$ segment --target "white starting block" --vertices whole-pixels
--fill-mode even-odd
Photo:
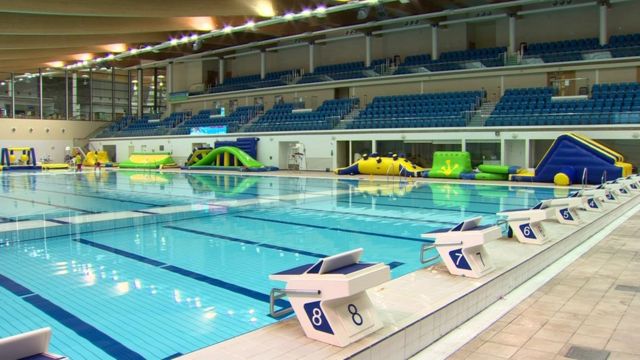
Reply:
[[[603,202],[606,198],[606,194],[605,190],[582,190],[571,193],[569,197],[580,199],[581,205],[581,209],[588,211],[599,212],[604,210]]]
[[[41,359],[60,360],[67,359],[67,357],[48,352],[49,344],[51,336],[51,328],[47,327],[11,336],[4,338],[0,338],[0,359]]]
[[[554,220],[562,224],[578,225],[581,221],[577,214],[575,204],[567,200],[572,198],[562,198],[560,199],[544,200],[531,209],[504,211],[496,214],[499,216],[505,216],[510,229],[510,233],[515,235],[518,240],[523,243],[541,244],[545,243],[548,239],[541,223],[546,220]]]
[[[270,308],[272,317],[280,317],[294,311],[307,337],[341,347],[346,346],[381,328],[382,324],[378,317],[366,290],[390,280],[390,267],[382,263],[360,263],[359,259],[364,249],[360,248],[322,259],[317,262],[270,275],[271,280],[287,282],[286,289],[272,289],[271,294]],[[275,311],[275,302],[288,296],[292,307]]]
[[[614,182],[615,181],[610,181],[605,183],[598,186],[598,189],[605,189],[609,191],[610,197],[611,195],[617,200],[619,200],[620,196],[627,197],[631,195],[627,188],[622,184]]]
[[[484,247],[485,242],[499,238],[501,235],[501,229],[496,225],[480,226],[482,217],[477,217],[465,221],[450,229],[438,230],[420,235],[424,238],[435,238],[435,243],[422,245],[420,259],[423,264],[431,262],[439,257],[436,256],[425,259],[424,254],[429,250],[433,248],[437,249],[439,256],[443,261],[451,274],[475,278],[479,278],[493,270],[493,266],[487,253]]]
[[[619,178],[614,182],[623,185],[624,189],[628,191],[631,195],[631,193],[636,193],[640,191],[640,184],[638,183],[638,179],[634,177],[628,177],[624,178]]]

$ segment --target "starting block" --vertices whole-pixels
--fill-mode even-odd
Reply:
[[[569,197],[579,199],[581,204],[581,209],[588,211],[603,211],[603,202],[606,197],[605,190],[580,190],[570,194]]]
[[[439,257],[437,256],[425,259],[424,254],[429,250],[435,248],[451,274],[475,278],[478,278],[492,271],[493,267],[484,246],[487,241],[494,240],[501,236],[501,231],[499,227],[495,225],[481,226],[480,223],[483,217],[477,217],[465,221],[450,229],[437,230],[420,235],[424,238],[435,238],[434,244],[424,244],[421,249],[420,259],[423,264],[431,262]]]
[[[620,178],[614,181],[617,183],[623,185],[624,189],[628,191],[631,195],[631,193],[636,193],[640,190],[640,186],[638,182],[638,179],[634,177],[628,177],[624,178]]]
[[[548,239],[541,223],[546,220],[554,220],[562,224],[578,225],[581,221],[576,211],[576,200],[572,201],[566,200],[571,198],[559,198],[561,199],[544,200],[531,209],[519,210],[510,210],[497,213],[498,216],[505,216],[510,230],[510,237],[514,234],[521,243],[544,244]]]
[[[610,181],[605,183],[598,186],[598,189],[604,189],[608,190],[610,195],[618,201],[620,196],[630,196],[631,194],[623,184],[617,183],[613,181]]]
[[[390,280],[390,267],[382,263],[362,263],[358,262],[364,249],[360,248],[325,258],[317,262],[270,275],[271,280],[286,282],[286,289],[271,289],[270,310],[273,317],[281,317],[293,311],[296,315],[307,337],[337,346],[343,347],[364,337],[381,328],[382,324],[366,291],[368,289],[379,285]],[[287,296],[292,304],[290,308],[275,310],[275,302]]]

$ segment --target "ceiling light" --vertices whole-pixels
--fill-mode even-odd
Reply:
[[[311,10],[307,8],[308,9],[305,9],[300,13],[301,15],[306,17],[310,16],[312,12],[311,11]]]
[[[291,12],[288,12],[284,14],[284,18],[287,20],[292,20],[294,16],[295,15]]]
[[[178,44],[178,40],[174,38],[170,40],[170,44],[172,45],[176,45]]]
[[[226,25],[223,30],[226,33],[230,33],[233,29],[233,27],[229,25]]]
[[[246,22],[245,26],[250,28],[254,28],[255,24],[256,23],[252,20],[250,20]]]
[[[115,57],[115,55],[113,54],[108,54],[106,57],[106,59],[114,59]]]
[[[270,1],[262,0],[263,1],[258,1],[254,8],[258,15],[262,17],[272,17],[276,15],[272,5]]]
[[[315,13],[321,16],[325,15],[326,11],[326,6],[322,5],[320,5],[315,9]]]
[[[198,40],[198,34],[194,34],[190,36],[190,39],[193,41]]]
[[[132,54],[136,54],[138,51],[138,49],[137,48],[133,48],[128,51]]]
[[[189,41],[189,37],[185,35],[186,36],[183,36],[180,40],[181,42],[185,43]]]

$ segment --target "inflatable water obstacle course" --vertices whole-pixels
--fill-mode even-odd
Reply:
[[[230,146],[223,146],[214,148],[201,148],[195,149],[188,159],[186,169],[193,170],[225,170],[248,171],[269,171],[278,170],[278,168],[266,166],[252,157],[244,151],[236,147]]]
[[[174,168],[178,166],[171,156],[171,153],[167,152],[154,152],[150,153],[144,152],[137,152],[130,155],[129,159],[119,164],[119,168],[130,169],[151,169]]]
[[[560,136],[555,140],[533,172],[515,175],[510,178],[514,181],[551,182],[563,186],[584,182],[590,184],[599,184],[608,179],[614,179],[630,175],[632,171],[632,165],[625,162],[623,155],[587,137],[573,133],[568,133]]]

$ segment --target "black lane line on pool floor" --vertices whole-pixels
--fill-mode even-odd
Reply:
[[[144,202],[133,200],[127,200],[115,198],[111,198],[102,196],[95,195],[81,194],[70,192],[57,191],[48,189],[44,189],[40,188],[35,191],[41,191],[47,193],[51,193],[58,194],[75,196],[80,197],[100,199],[105,200],[117,202],[122,202],[143,205],[147,206],[160,207],[172,205],[173,204],[159,204]]]
[[[93,214],[102,213],[99,211],[95,211],[82,209],[66,206],[51,204],[44,202],[37,201],[33,200],[18,198],[11,197],[6,195],[0,195],[0,198],[4,198],[16,201],[24,202],[42,205],[69,210],[71,210],[85,213],[89,213]]]
[[[228,236],[195,230],[169,225],[165,226],[165,228],[173,229],[174,230],[187,232],[208,237],[216,238],[229,241],[271,249],[278,250],[291,253],[304,255],[312,257],[322,258],[329,257],[330,255],[315,253],[304,250],[302,250],[264,243],[259,243],[254,241],[230,237]],[[394,261],[386,264],[392,269],[405,264],[402,262]]]
[[[429,224],[432,223],[443,225],[451,225],[452,227],[460,223],[458,222],[451,222],[432,220],[425,219],[405,218],[389,216],[381,215],[360,214],[347,212],[338,211],[330,210],[326,210],[307,208],[298,207],[294,207],[291,209],[313,212],[317,212],[330,213],[344,215],[349,215],[357,217],[387,219],[404,221],[409,222],[417,222]]]
[[[434,207],[424,207],[407,205],[387,204],[380,203],[376,203],[375,206],[378,207],[392,207],[407,208],[425,210],[432,210],[452,212],[460,213],[463,209],[450,209]],[[468,209],[463,211],[470,213],[495,215],[497,211],[483,211]],[[356,204],[368,205],[371,206],[372,204],[367,202],[363,202],[350,200],[338,200],[339,203]]]
[[[270,303],[270,295],[261,293],[255,290],[247,288],[215,278],[186,269],[172,265],[136,254],[132,253],[109,246],[81,238],[75,238],[73,241],[121,256],[140,262],[190,278],[219,288],[252,298],[265,303]],[[282,307],[286,307],[290,306],[289,302],[282,300],[277,300],[276,304]]]
[[[341,232],[351,233],[387,238],[391,238],[395,239],[425,243],[430,242],[424,239],[401,236],[396,235],[384,234],[355,230],[333,227],[310,224],[301,223],[279,220],[268,219],[256,217],[241,215],[233,215],[234,217],[252,220],[275,223],[319,229]]]
[[[216,214],[204,214],[178,219],[171,219],[162,221],[158,221],[151,223],[142,225],[138,224],[128,225],[105,229],[79,231],[68,234],[56,235],[25,240],[15,241],[17,243],[23,243],[35,241],[50,240],[58,238],[64,238],[75,237],[86,234],[90,234],[104,232],[110,232],[130,228],[134,228],[142,226],[149,226],[158,225],[166,223],[177,223],[191,220],[207,218],[225,215],[231,215],[255,210],[250,209],[246,209],[239,211]],[[73,225],[73,224],[65,222],[65,225]],[[152,215],[161,215],[156,213],[155,213]],[[46,219],[50,222],[52,220]]]
[[[132,350],[103,332],[47,299],[11,279],[1,274],[0,275],[0,286],[22,299],[57,321],[91,343],[98,348],[117,359],[145,359],[142,355]]]

